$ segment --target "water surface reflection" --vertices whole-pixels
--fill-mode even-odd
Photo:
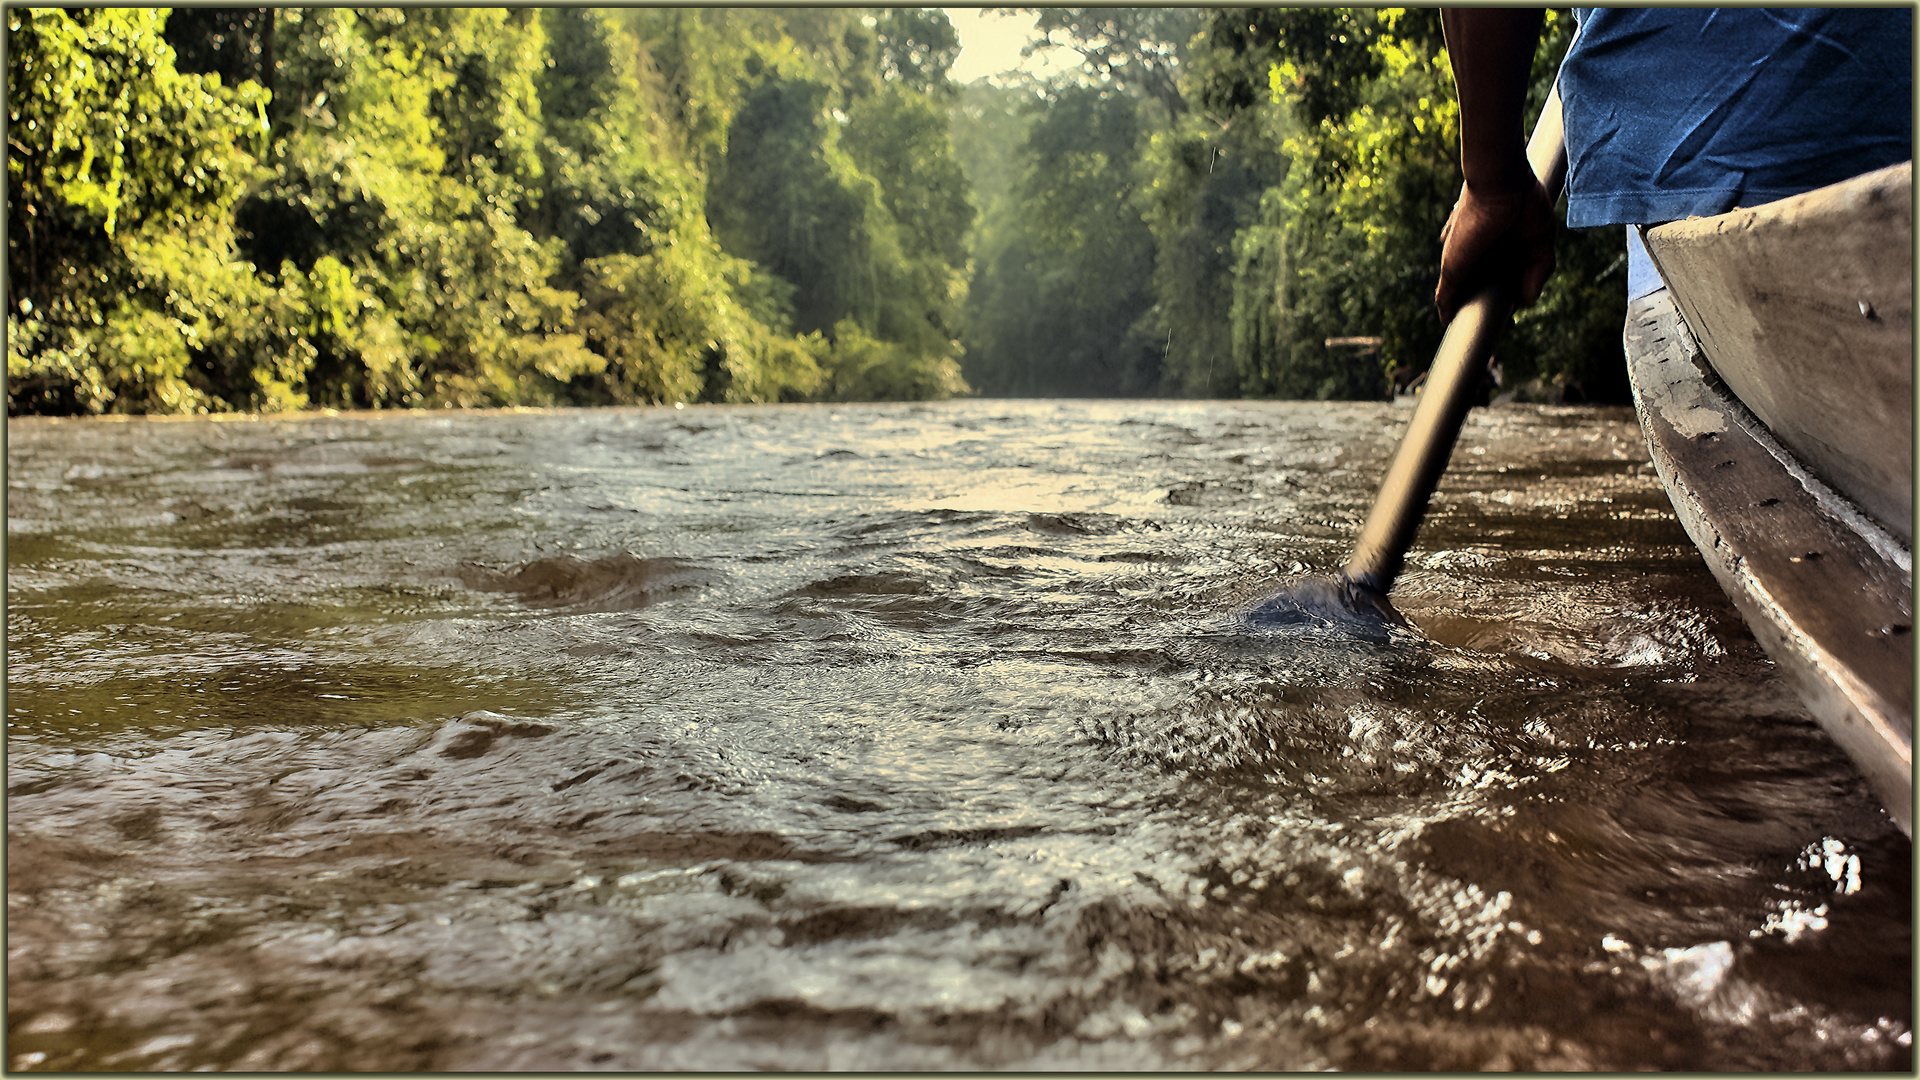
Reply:
[[[1243,627],[1233,616],[1284,578],[1342,562],[1405,415],[1383,405],[966,402],[937,405],[314,417],[274,421],[9,423],[9,1065],[37,1069],[1298,1068],[1910,1069],[1910,848],[1758,652],[1669,514],[1626,411],[1522,407],[1475,413],[1396,600],[1422,633],[1385,642]]]

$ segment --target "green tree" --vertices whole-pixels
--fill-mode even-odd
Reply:
[[[1388,10],[1293,13],[1275,19],[1275,56],[1268,82],[1275,97],[1296,96],[1300,132],[1283,145],[1292,162],[1286,182],[1265,200],[1261,223],[1243,235],[1234,338],[1246,391],[1292,397],[1379,397],[1388,391],[1384,369],[1329,350],[1325,338],[1379,336],[1383,363],[1423,366],[1439,340],[1440,328],[1430,301],[1438,266],[1437,222],[1443,222],[1457,186],[1457,129],[1445,56],[1431,48],[1430,13]],[[1314,108],[1345,109],[1345,113],[1315,116]],[[1338,82],[1338,89],[1314,89],[1320,79]]]
[[[951,23],[940,9],[889,8],[878,12],[874,28],[882,77],[916,93],[947,97],[956,91],[947,74],[960,53],[960,40]]]
[[[1026,166],[1014,193],[1019,210],[980,265],[971,293],[972,359],[968,370],[986,393],[1005,395],[1123,396],[1152,393],[1158,385],[1162,343],[1151,339],[1142,318],[1152,306],[1153,236],[1137,211],[1137,159],[1146,140],[1140,101],[1132,95],[1095,86],[1072,84],[1054,88],[1049,99],[1034,99],[1036,112],[1024,148]]]
[[[963,385],[956,360],[968,229],[973,216],[942,108],[922,85],[944,86],[951,28],[938,13],[856,18],[806,9],[785,13],[785,35],[750,38],[754,52],[737,65],[744,93],[727,127],[726,148],[710,174],[706,203],[713,233],[730,255],[749,260],[785,285],[794,329],[832,342],[824,393],[837,396],[867,392],[851,388],[889,386],[888,396],[916,387],[943,394]],[[903,366],[899,378],[839,377],[842,365],[870,366],[877,358]],[[888,348],[877,352],[843,337],[843,325]],[[923,368],[945,373],[934,379],[911,374]]]
[[[1052,42],[1056,32],[1082,57],[1081,72],[1094,85],[1158,103],[1171,120],[1177,121],[1189,108],[1183,82],[1188,44],[1201,27],[1200,11],[1189,8],[1028,8],[1037,14],[1036,28],[1043,36],[1042,42],[1028,45],[1028,54]]]
[[[955,156],[945,111],[926,95],[890,85],[854,104],[841,141],[853,163],[878,184],[883,206],[892,223],[901,259],[887,292],[890,302],[876,325],[882,334],[925,356],[953,354],[959,333],[966,288],[967,239],[975,214],[965,177]]]
[[[1284,182],[1291,161],[1281,148],[1294,131],[1292,112],[1263,95],[1240,108],[1211,99],[1205,92],[1232,55],[1212,48],[1204,37],[1185,52],[1184,82],[1196,106],[1167,129],[1154,134],[1147,161],[1146,217],[1156,241],[1152,327],[1165,343],[1162,383],[1165,392],[1208,397],[1240,393],[1242,358],[1236,352],[1231,332],[1237,238],[1257,221],[1262,195]]]
[[[715,400],[958,393],[955,337],[971,211],[940,107],[958,38],[938,10],[760,9],[317,9],[10,12],[10,127],[9,408],[69,411]],[[723,250],[710,217],[749,258]],[[795,242],[811,214],[813,253]],[[743,159],[775,171],[749,177]]]
[[[175,8],[166,17],[163,38],[175,52],[175,69],[188,74],[216,74],[225,86],[234,87],[250,81],[272,91],[274,66],[272,42],[276,8],[207,8]]]
[[[590,352],[600,358],[576,370],[568,388],[570,399],[584,402],[773,401],[804,396],[819,387],[823,341],[791,335],[791,289],[761,267],[724,254],[708,229],[700,165],[688,157],[689,140],[660,118],[680,113],[648,58],[644,19],[585,9],[546,9],[543,14],[553,56],[539,87],[547,135],[542,148],[546,185],[534,228],[565,243],[558,281],[583,296],[576,323]]]
[[[549,284],[563,244],[535,236],[522,222],[538,204],[541,178],[539,104],[535,81],[545,50],[544,34],[531,13],[484,9],[314,9],[283,11],[277,20],[275,50],[282,93],[275,101],[274,180],[239,209],[251,256],[274,286],[306,307],[305,334],[325,403],[343,405],[470,405],[557,401],[563,382],[596,362],[566,330],[578,296]]]
[[[205,411],[230,402],[279,409],[304,404],[298,360],[278,353],[262,328],[276,321],[275,304],[236,257],[229,211],[255,177],[265,118],[265,94],[255,82],[226,88],[216,75],[182,74],[163,38],[164,13],[150,9],[14,9],[7,12],[9,85],[8,396],[10,411]]]
[[[958,130],[971,130],[969,156],[988,164],[978,171],[994,184],[977,244],[970,304],[968,372],[989,393],[1008,394],[1132,395],[1162,392],[1206,393],[1209,365],[1228,373],[1228,356],[1208,348],[1207,336],[1225,320],[1208,318],[1209,284],[1190,275],[1206,271],[1208,240],[1192,241],[1192,190],[1175,195],[1155,169],[1168,152],[1155,148],[1170,129],[1198,131],[1203,121],[1192,116],[1185,85],[1187,47],[1201,21],[1192,9],[1036,9],[1038,36],[1026,52],[1064,45],[1079,52],[1080,66],[1048,80],[996,91],[981,89],[962,99]],[[1017,130],[1009,118],[1024,113],[1016,182],[1008,183],[1005,151],[981,138],[989,121],[1002,132]],[[1199,212],[1218,229],[1216,199]],[[1163,259],[1163,243],[1171,243],[1184,258]],[[1181,367],[1194,357],[1197,370],[1186,378]],[[1165,280],[1165,296],[1156,287],[1156,274]]]
[[[987,231],[986,218],[1008,206],[1023,167],[1022,152],[1034,112],[1021,106],[1028,94],[1018,87],[997,86],[983,79],[960,88],[949,107],[948,122],[956,163],[961,167],[972,202],[977,208],[969,251],[978,254],[980,241]]]
[[[616,254],[646,254],[655,248],[655,238],[672,232],[681,223],[673,213],[689,194],[673,162],[662,160],[634,63],[635,45],[609,11],[581,8],[547,8],[540,12],[551,54],[536,80],[545,135],[539,147],[544,184],[532,224],[538,232],[564,242],[563,273],[590,259]]]
[[[822,81],[774,75],[752,90],[730,127],[727,152],[709,191],[709,216],[718,239],[729,252],[755,261],[794,286],[795,323],[802,331],[825,331],[850,315],[872,328],[879,322],[882,258],[897,249],[875,182],[861,172],[837,141],[838,126],[826,110],[832,88]]]
[[[1260,9],[1216,14],[1206,40],[1213,59],[1199,68],[1202,100],[1239,117],[1263,111],[1258,85],[1264,81],[1269,101],[1291,110],[1293,125],[1282,146],[1292,163],[1284,183],[1263,195],[1258,218],[1237,239],[1232,340],[1245,393],[1298,397],[1372,397],[1386,392],[1385,369],[1421,370],[1429,363],[1442,331],[1430,301],[1438,270],[1438,231],[1458,191],[1457,108],[1435,13],[1428,9]],[[1510,381],[1538,376],[1607,393],[1606,373],[1618,367],[1617,328],[1624,314],[1615,283],[1618,236],[1562,234],[1557,241],[1562,269],[1539,304],[1522,316],[1498,350]],[[1529,118],[1543,104],[1567,41],[1570,20],[1555,12],[1535,59]],[[1379,361],[1328,349],[1324,339],[1360,335],[1381,337]]]

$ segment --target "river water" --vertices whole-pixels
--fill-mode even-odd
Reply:
[[[1395,599],[1419,633],[1373,642],[1329,628],[1253,629],[1237,615],[1294,576],[1342,563],[1408,412],[1371,404],[966,401],[939,404],[316,416],[269,420],[8,422],[7,1063],[15,1069],[1790,1069],[1911,1069],[1911,848],[1760,653],[1671,516],[1629,411],[1521,406],[1475,411]]]

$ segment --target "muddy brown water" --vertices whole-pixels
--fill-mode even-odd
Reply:
[[[1293,576],[1342,563],[1407,413],[1385,405],[963,401],[944,404],[325,416],[234,421],[9,421],[7,508],[7,1064],[16,1069],[1911,1069],[1911,849],[1754,644],[1674,521],[1625,410],[1506,407],[1474,413],[1395,599],[1420,633],[1379,643],[1314,628],[1256,631],[1235,617]]]

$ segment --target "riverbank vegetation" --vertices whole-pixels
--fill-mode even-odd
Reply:
[[[960,42],[937,9],[14,9],[9,10],[8,412],[66,413],[937,398],[971,392],[1006,395],[1382,397],[1392,369],[1423,368],[1441,331],[1430,307],[1440,224],[1458,183],[1451,85],[1433,11],[1378,9],[1043,9],[1038,28],[1086,61],[1062,76],[957,85],[947,76]],[[1614,393],[1622,273],[1617,236],[1563,234],[1562,273],[1502,348],[1507,376]],[[1535,73],[1543,97],[1570,20],[1554,18]],[[1327,338],[1379,338],[1373,350],[1328,346]]]

